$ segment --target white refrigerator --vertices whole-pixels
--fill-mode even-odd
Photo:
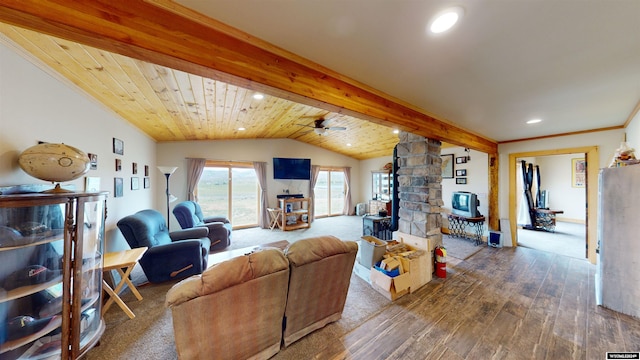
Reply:
[[[597,304],[616,311],[640,318],[640,164],[616,168],[600,169],[599,181],[598,224],[597,228],[599,249],[597,259],[597,267],[595,279],[596,300]]]

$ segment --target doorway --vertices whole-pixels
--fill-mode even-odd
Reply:
[[[584,171],[584,153],[574,153],[522,158],[516,159],[516,193],[521,195],[516,197],[518,211],[517,220],[518,225],[517,236],[517,245],[580,259],[587,259],[586,222],[586,192]],[[561,213],[552,215],[557,217],[554,225],[546,227],[546,231],[532,229],[528,203],[525,193],[523,163],[526,170],[532,171],[530,181],[531,197],[536,208],[540,208]],[[572,167],[579,162],[580,166]]]
[[[598,150],[596,146],[526,152],[509,154],[509,216],[510,230],[512,241],[512,246],[518,246],[517,208],[517,198],[523,194],[517,191],[518,186],[517,169],[517,159],[521,158],[581,153],[585,154],[586,163],[588,164],[586,171],[586,182],[585,189],[586,193],[585,212],[586,253],[589,261],[594,264],[596,263],[596,254],[595,252],[597,239],[596,234],[597,202],[598,176],[599,163]]]

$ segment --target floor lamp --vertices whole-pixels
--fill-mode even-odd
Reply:
[[[170,194],[169,189],[169,179],[172,174],[177,170],[177,167],[165,166],[157,166],[158,170],[164,174],[166,178],[166,201],[167,223],[167,230],[171,229],[170,228],[170,219],[169,204],[177,199],[176,197]]]

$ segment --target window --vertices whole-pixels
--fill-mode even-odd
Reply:
[[[345,180],[343,170],[334,170],[327,168],[320,170],[314,189],[315,196],[314,209],[314,213],[315,217],[321,217],[341,215],[343,214],[345,190]]]
[[[257,226],[259,215],[259,187],[257,177],[253,165],[249,163],[208,161],[198,184],[197,191],[198,201],[201,206],[205,216],[223,215],[229,218],[234,228],[251,227]]]

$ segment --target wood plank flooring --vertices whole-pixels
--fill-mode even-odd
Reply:
[[[594,280],[595,267],[586,261],[531,249],[519,247],[497,249],[485,248],[465,261],[449,258],[447,279],[436,279],[414,293],[403,297],[350,332],[313,354],[308,358],[324,359],[605,359],[607,351],[640,351],[640,320],[595,305]]]

